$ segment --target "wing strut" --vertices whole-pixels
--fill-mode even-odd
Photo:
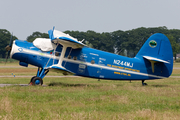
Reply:
[[[63,59],[65,55],[67,47],[66,45],[63,45],[63,48],[60,56],[59,61],[57,65],[57,66],[62,67],[64,67],[62,65]]]

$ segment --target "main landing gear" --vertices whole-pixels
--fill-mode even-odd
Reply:
[[[43,80],[42,80],[49,71],[48,69],[40,68],[38,68],[37,75],[31,78],[30,83],[28,84],[33,85],[42,85],[43,84]]]
[[[142,80],[142,85],[145,86],[148,84],[143,82],[146,80]]]

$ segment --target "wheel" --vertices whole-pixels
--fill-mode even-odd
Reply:
[[[33,84],[31,85],[42,85],[43,84],[43,80],[39,77],[35,77],[33,78],[31,83]]]
[[[33,76],[31,79],[29,84],[32,84],[32,80],[36,77],[38,76]]]
[[[36,77],[38,76],[33,76],[30,81],[29,84],[30,85],[32,85],[32,80]]]
[[[145,86],[149,85],[146,83],[141,84],[144,86]]]
[[[149,84],[145,83],[144,83],[145,86]]]
[[[142,85],[145,86],[148,84],[143,82],[146,80],[142,80]]]

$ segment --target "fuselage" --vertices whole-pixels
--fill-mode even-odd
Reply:
[[[141,80],[154,79],[165,78],[162,74],[162,68],[156,67],[156,71],[160,71],[159,72],[153,73],[151,67],[151,62],[147,61],[143,59],[145,58],[141,57],[130,58],[110,53],[94,49],[87,47],[85,47],[77,49],[73,49],[70,47],[68,47],[63,57],[62,66],[76,75],[88,77],[90,77],[102,79],[125,80]],[[44,52],[42,51],[31,43],[26,41],[14,40],[13,45],[11,52],[11,56],[12,58],[20,61],[21,65],[24,63],[25,65],[28,64],[43,68],[48,68],[48,67],[53,65],[58,64],[59,60],[60,55],[61,57],[62,47],[64,46],[58,45],[54,51],[50,51]],[[160,63],[158,64],[162,64],[164,63]]]

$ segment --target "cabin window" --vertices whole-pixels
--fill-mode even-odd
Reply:
[[[77,60],[77,57],[75,56],[72,58],[75,60]]]
[[[61,54],[59,52],[55,52],[55,56],[59,56]]]
[[[91,64],[94,64],[96,62],[93,60],[92,59]]]
[[[71,56],[69,54],[67,58],[70,59],[71,59]]]

